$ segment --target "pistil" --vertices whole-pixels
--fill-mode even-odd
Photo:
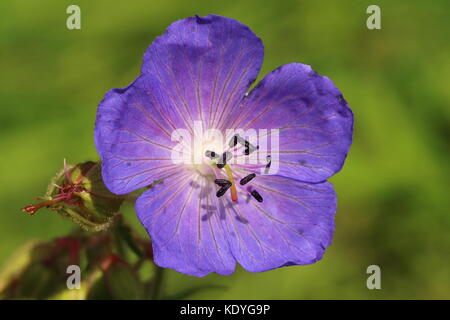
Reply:
[[[63,198],[57,198],[55,199],[49,200],[47,201],[32,205],[27,206],[21,209],[21,210],[26,212],[30,215],[34,215],[38,210],[44,207],[47,207],[54,204],[65,201],[65,199]]]
[[[231,196],[232,201],[237,202],[238,200],[236,185],[234,179],[233,174],[229,166],[225,164],[224,168],[227,174],[228,178],[231,183],[232,184],[230,188]]]

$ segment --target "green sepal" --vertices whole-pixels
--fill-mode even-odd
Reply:
[[[111,193],[104,184],[101,175],[101,164],[89,161],[72,166],[68,166],[57,174],[50,184],[47,191],[46,198],[50,200],[58,196],[61,192],[60,187],[64,186],[73,185],[79,186],[74,193],[69,202],[61,202],[48,207],[64,216],[68,217],[84,229],[90,231],[100,231],[108,229],[112,225],[115,214],[118,213],[125,197]]]

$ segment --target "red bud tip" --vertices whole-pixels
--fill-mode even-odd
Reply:
[[[34,215],[39,208],[35,207],[37,206],[30,205],[28,206],[27,206],[21,209],[22,211],[26,212],[30,215]]]

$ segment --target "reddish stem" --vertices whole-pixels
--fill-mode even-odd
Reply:
[[[21,209],[22,211],[26,212],[30,215],[34,215],[39,209],[61,202],[65,200],[64,198],[55,198],[57,199],[50,200],[36,204],[27,206]]]

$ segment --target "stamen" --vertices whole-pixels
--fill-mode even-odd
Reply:
[[[233,184],[229,183],[223,186],[217,191],[216,196],[219,197],[223,196],[226,192],[232,185]]]
[[[244,155],[248,155],[258,149],[259,149],[259,146],[256,146],[256,147],[249,142],[249,141],[242,138],[240,138],[239,143],[242,144],[245,148],[244,152],[243,153]]]
[[[247,176],[240,180],[240,185],[244,185],[251,181],[251,180],[257,176],[255,175],[257,174],[253,173],[248,175]]]
[[[268,174],[271,166],[271,155],[268,155],[266,158],[268,162],[265,167],[265,174]]]
[[[238,136],[240,135],[234,135],[229,142],[230,149],[231,148],[232,148],[236,146],[238,142],[240,137]]]
[[[215,178],[214,183],[222,187],[226,185],[231,184],[231,182],[225,179],[216,179]]]
[[[256,147],[247,142],[249,144],[245,146],[247,147],[246,148],[243,153],[245,154],[243,155],[248,155],[255,151],[259,149],[259,146],[256,146]]]
[[[258,149],[259,149],[259,146],[256,146],[256,147],[253,145],[248,141],[244,139],[237,134],[233,136],[229,142],[230,149],[236,146],[237,144],[238,143],[244,146],[245,148],[244,152],[242,152],[246,155],[248,155]]]
[[[217,166],[220,169],[224,168],[226,166],[228,159],[229,161],[232,157],[232,153],[227,151],[223,153],[220,160],[218,161]]]
[[[205,153],[205,154],[208,158],[213,159],[218,158],[217,152],[216,154],[214,151],[209,151],[208,149]]]
[[[261,195],[255,190],[253,190],[252,192],[251,190],[251,195],[259,202],[263,202],[263,199]]]

